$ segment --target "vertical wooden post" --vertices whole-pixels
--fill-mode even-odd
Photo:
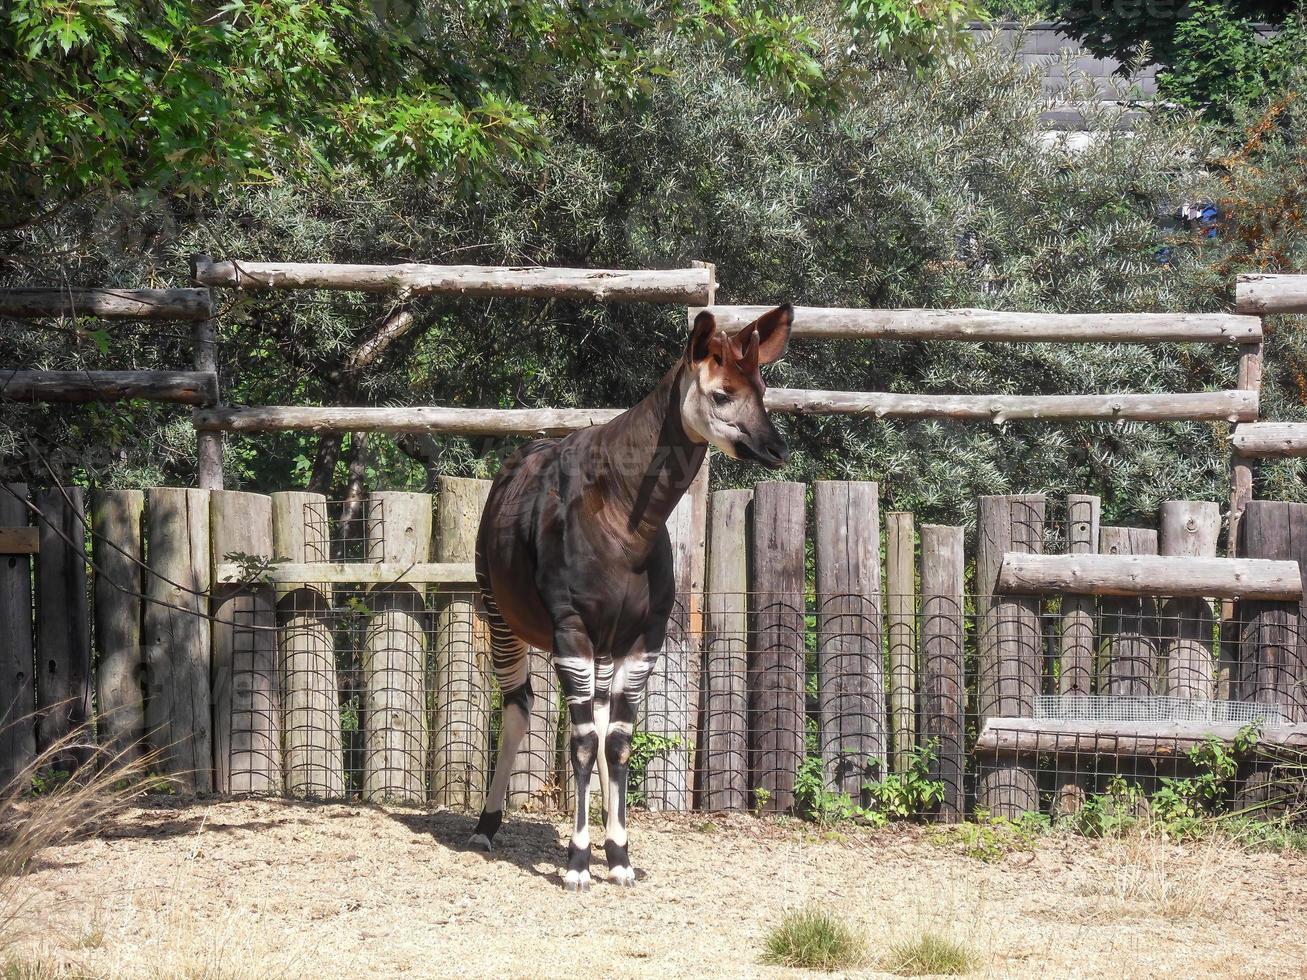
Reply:
[[[94,577],[94,619],[97,652],[96,687],[100,742],[109,752],[137,754],[146,733],[142,682],[145,668],[142,652],[142,557],[142,519],[145,497],[140,490],[100,490],[94,495],[92,516],[93,538],[93,557],[98,570]]]
[[[1236,452],[1231,453],[1231,499],[1228,526],[1227,554],[1232,558],[1239,554],[1239,525],[1247,505],[1253,498],[1255,473],[1252,460]],[[1263,342],[1242,345],[1238,373],[1239,389],[1260,392],[1262,376]]]
[[[213,763],[210,624],[208,618],[211,568],[208,490],[151,487],[146,493],[147,593],[153,601],[145,604],[143,622],[147,690],[145,712],[147,735],[152,746],[160,751],[162,768],[185,793],[205,793],[213,791]]]
[[[362,654],[363,697],[360,720],[364,734],[362,789],[364,800],[381,801],[424,802],[426,797],[427,725],[425,698],[426,656],[426,608],[424,587],[399,583],[375,585],[367,593],[368,619]],[[369,559],[404,565],[429,561],[432,538],[432,499],[427,493],[375,492],[370,497],[372,509],[380,511],[383,519],[367,521]]]
[[[1241,624],[1239,666],[1232,696],[1237,699],[1276,707],[1292,722],[1307,721],[1307,643],[1301,634],[1307,602],[1243,601],[1239,603],[1237,618]],[[1298,561],[1300,568],[1307,569],[1307,504],[1261,501],[1251,501],[1245,510],[1241,527],[1241,553],[1243,557]]]
[[[916,596],[914,518],[911,512],[890,512],[887,516],[886,573],[886,596],[888,627],[891,729],[893,733],[892,771],[902,773],[907,771],[915,744],[917,672],[915,634]]]
[[[219,490],[223,488],[223,433],[217,431],[197,430],[197,486],[202,489]],[[195,370],[217,374],[217,321],[211,318],[195,322],[194,326],[193,343],[194,348],[193,359]]]
[[[787,812],[793,809],[795,776],[805,754],[805,487],[802,483],[770,482],[756,485],[753,505],[751,570],[754,617],[753,655],[749,676],[751,786],[757,807],[774,812]]]
[[[6,787],[34,761],[36,749],[36,695],[34,679],[34,630],[31,580],[32,558],[25,554],[0,555],[0,650],[0,787]],[[10,483],[0,487],[0,526],[25,527],[29,525],[28,490],[26,484]]]
[[[212,592],[212,680],[215,790],[221,793],[280,793],[282,789],[281,726],[277,671],[276,590],[271,584],[224,584],[214,580]],[[215,566],[232,553],[265,559],[275,559],[272,499],[263,494],[220,490],[210,493],[211,554]]]
[[[978,624],[978,712],[982,724],[990,717],[1030,716],[1041,687],[1042,648],[1040,622],[1040,599],[1033,597],[1013,597],[994,595],[1003,552],[1042,553],[1046,499],[1041,495],[980,497],[976,577]],[[994,817],[1013,818],[1038,808],[1038,785],[1029,760],[1001,753],[980,775],[976,801]]]
[[[828,788],[860,800],[863,785],[885,777],[888,754],[880,597],[880,534],[878,484],[870,482],[817,481],[814,486],[819,744]]]
[[[667,522],[672,550],[676,600],[669,622],[662,655],[648,681],[641,728],[657,742],[646,767],[643,789],[646,806],[652,810],[687,810],[691,797],[691,677],[696,663],[694,637],[689,629],[689,609],[691,601],[693,552],[702,540],[695,540],[693,498],[688,494],[680,500]]]
[[[1093,689],[1095,600],[1090,596],[1068,595],[1062,598],[1061,635],[1061,652],[1058,691],[1064,695],[1090,695]],[[1098,552],[1101,502],[1098,496],[1073,494],[1067,496],[1068,518],[1068,554],[1093,554]]]
[[[330,621],[330,586],[323,583],[290,583],[278,587],[279,660],[282,697],[283,750],[286,791],[293,796],[339,798],[346,794],[335,654]],[[325,560],[329,547],[324,495],[289,490],[272,494],[274,548],[275,556],[295,563]],[[313,509],[313,519],[307,519],[307,509]]]
[[[1215,610],[1209,601],[1202,599],[1172,599],[1164,600],[1160,610],[1162,627],[1164,674],[1162,689],[1164,694],[1175,697],[1197,699],[1211,699],[1214,695],[1214,642]],[[1162,502],[1160,517],[1159,554],[1214,558],[1221,524],[1218,504],[1213,502],[1175,500]]]
[[[964,816],[965,728],[966,689],[964,667],[964,528],[923,524],[921,531],[921,579],[922,613],[920,633],[923,712],[921,726],[922,744],[932,750],[931,778],[943,783],[944,793],[937,818],[946,822],[957,822]]]
[[[38,522],[40,551],[37,562],[37,747],[40,752],[75,734],[79,743],[93,743],[94,736],[90,728],[91,696],[90,622],[85,549],[85,513],[82,489],[75,487],[36,490],[31,497],[41,516]],[[71,771],[89,758],[90,749],[80,744],[60,753],[53,763],[56,769]]]
[[[748,805],[748,726],[749,708],[748,679],[748,553],[747,530],[753,496],[752,490],[723,490],[711,494],[710,525],[710,545],[708,555],[703,754],[703,808],[710,811],[746,809]]]
[[[465,591],[441,596],[436,637],[434,711],[432,735],[432,803],[475,811],[481,810],[490,773],[490,681],[486,672],[489,650],[479,649],[475,639],[475,601],[472,593]],[[442,562],[469,562],[474,560],[477,529],[490,490],[491,481],[441,477],[437,484],[435,558]]]
[[[1100,657],[1101,665],[1100,692],[1110,696],[1145,697],[1156,693],[1158,685],[1158,661],[1156,619],[1156,603],[1153,599],[1106,597],[1100,601],[1101,618]],[[1100,530],[1100,552],[1114,555],[1140,555],[1157,554],[1157,531],[1139,528],[1104,526]]]

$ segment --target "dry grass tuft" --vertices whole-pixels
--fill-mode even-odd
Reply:
[[[794,968],[828,971],[856,967],[865,961],[866,953],[863,940],[853,928],[826,910],[812,907],[788,911],[779,925],[768,934],[763,958],[766,963]]]
[[[958,976],[967,974],[975,968],[979,960],[978,955],[964,943],[943,932],[931,930],[925,930],[910,938],[894,943],[881,964],[881,968],[886,972],[902,976]]]
[[[1145,830],[1121,837],[1103,852],[1110,862],[1106,873],[1094,879],[1089,895],[1100,900],[1091,910],[1090,918],[1113,919],[1132,917],[1156,917],[1178,920],[1218,913],[1229,904],[1230,896],[1225,881],[1228,869],[1238,856],[1238,848],[1227,839],[1214,835],[1184,847]]]

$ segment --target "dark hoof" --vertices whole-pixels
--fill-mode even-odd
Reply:
[[[470,849],[489,853],[493,850],[493,845],[491,839],[485,835],[480,833],[475,833],[468,839],[468,845]]]
[[[588,871],[582,872],[568,871],[564,877],[563,885],[566,891],[580,893],[588,893],[591,888],[591,880]]]

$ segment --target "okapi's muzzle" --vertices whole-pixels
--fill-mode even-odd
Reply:
[[[756,441],[738,440],[735,444],[736,458],[760,464],[772,470],[780,469],[787,463],[789,456],[788,446],[780,435],[774,430],[766,436]]]

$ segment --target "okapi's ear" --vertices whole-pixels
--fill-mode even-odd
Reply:
[[[707,358],[711,352],[710,343],[716,331],[716,323],[714,315],[706,309],[700,311],[695,318],[686,351],[686,355],[691,364],[697,364]]]
[[[761,364],[769,364],[781,359],[787,346],[793,320],[793,307],[787,303],[767,312],[744,328],[735,336],[743,342],[747,340],[748,333],[756,330],[759,341],[759,360]]]

